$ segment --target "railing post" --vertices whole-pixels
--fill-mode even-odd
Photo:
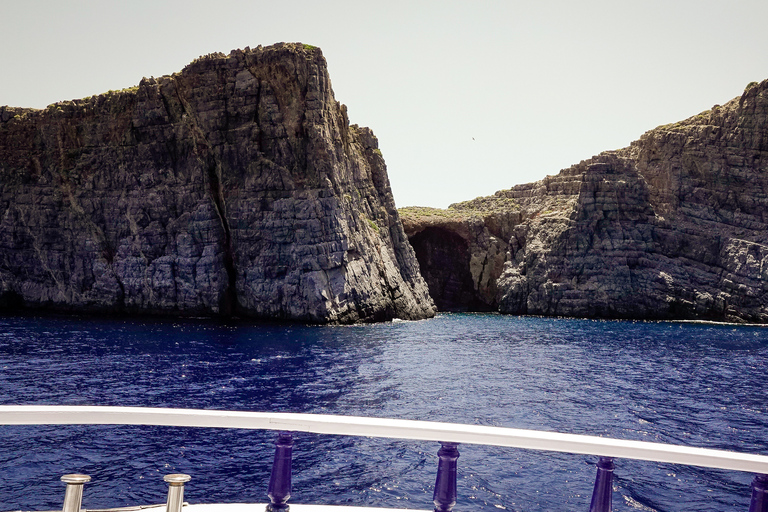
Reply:
[[[191,476],[186,474],[170,474],[164,476],[164,481],[170,484],[168,490],[166,512],[181,512],[183,504],[184,490],[184,484],[191,480]]]
[[[67,484],[65,494],[63,508],[63,512],[80,512],[82,502],[83,490],[83,485],[91,480],[91,476],[80,474],[66,474],[61,477],[61,481]]]
[[[595,483],[590,506],[589,512],[612,512],[612,486],[613,474],[615,466],[611,457],[600,457],[597,463],[597,471]]]
[[[287,432],[280,432],[275,444],[275,453],[271,476],[268,488],[268,495],[270,499],[270,503],[266,506],[266,512],[284,511],[286,512],[290,509],[286,501],[290,498],[291,488],[291,474],[292,452],[293,442],[291,433]]]
[[[752,484],[752,492],[749,512],[768,512],[768,475],[763,474],[759,474],[754,477]]]
[[[452,512],[457,499],[457,460],[459,456],[459,452],[457,448],[458,443],[441,442],[441,447],[438,452],[439,459],[433,500],[435,507],[435,512]]]

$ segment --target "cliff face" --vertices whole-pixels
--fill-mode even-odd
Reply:
[[[414,244],[424,275],[439,307],[446,308],[446,298],[440,296],[440,285],[452,280],[464,282],[463,295],[504,313],[618,318],[675,319],[704,319],[757,322],[768,322],[768,80],[748,86],[741,97],[681,122],[652,129],[627,148],[597,156],[536,183],[514,187],[491,196],[453,205],[447,210],[404,209],[401,213],[410,239],[432,247],[442,243],[444,232],[462,239],[467,249],[460,271],[446,279],[431,269],[429,252]],[[450,265],[442,263],[441,272]]]
[[[52,308],[62,310],[247,316],[339,323],[433,316],[435,309],[399,220],[377,139],[369,129],[349,125],[345,107],[335,100],[321,50],[298,44],[283,44],[203,57],[172,76],[142,80],[137,88],[51,105],[45,111],[0,107],[0,305]]]

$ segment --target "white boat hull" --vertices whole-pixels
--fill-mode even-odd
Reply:
[[[290,512],[433,512],[431,511],[416,509],[402,509],[349,506],[309,505],[295,504],[291,503],[290,506]],[[195,505],[191,504],[183,507],[183,512],[257,512],[265,510],[266,504],[201,504]]]

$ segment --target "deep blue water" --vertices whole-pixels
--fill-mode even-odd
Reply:
[[[446,313],[432,320],[346,327],[327,327],[198,321],[0,317],[0,404],[122,405],[322,413],[433,420],[570,432],[768,454],[767,402],[768,328],[674,323],[611,322]],[[62,473],[83,472],[94,478],[85,488],[83,507],[94,508],[165,502],[164,473],[181,472],[193,475],[184,495],[189,502],[265,501],[275,432],[132,426],[0,426],[0,510],[60,509],[63,499]],[[355,504],[430,509],[439,443],[296,434],[292,503]],[[587,511],[594,478],[596,457],[465,445],[460,447],[458,511]],[[617,459],[614,498],[615,511],[747,511],[751,474]]]

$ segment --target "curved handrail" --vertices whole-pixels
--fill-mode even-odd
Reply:
[[[189,427],[257,429],[419,440],[498,446],[644,460],[768,474],[768,456],[650,442],[626,440],[593,436],[511,428],[424,421],[317,414],[289,413],[270,413],[239,411],[103,406],[61,406],[8,405],[0,407],[0,425],[77,424],[143,425]]]

